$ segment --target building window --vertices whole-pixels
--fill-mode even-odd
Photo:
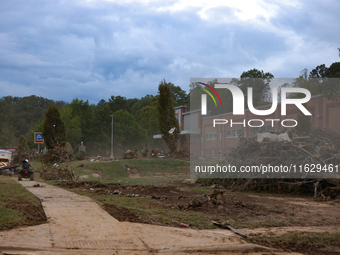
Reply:
[[[213,132],[211,133],[206,133],[205,136],[205,140],[216,140],[217,138],[217,132]]]
[[[273,130],[273,127],[270,125],[265,125],[261,127],[254,127],[253,130],[253,136],[255,136],[259,133],[264,133],[268,131]]]
[[[242,135],[242,129],[235,129],[233,130],[227,130],[226,133],[226,138],[237,138]]]

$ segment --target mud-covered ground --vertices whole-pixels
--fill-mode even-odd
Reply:
[[[205,228],[217,228],[211,224],[211,220],[230,225],[249,234],[248,241],[282,250],[286,252],[301,252],[307,254],[340,254],[339,232],[340,228],[340,199],[326,200],[319,198],[257,193],[248,193],[234,192],[219,188],[215,186],[208,189],[198,184],[190,184],[178,183],[167,186],[152,186],[111,184],[107,185],[97,182],[81,182],[77,184],[62,184],[65,188],[72,189],[76,188],[82,192],[100,201],[103,208],[119,221],[124,221],[146,223],[160,225],[169,225],[179,227],[178,221],[164,222],[156,217],[150,217],[156,208],[162,209],[171,216],[175,212],[185,214],[195,213],[206,216],[200,220],[210,221]],[[127,207],[111,201],[120,201],[125,199],[129,201]],[[149,212],[142,212],[137,209],[141,207],[150,208]],[[190,228],[202,228],[202,225],[192,224]],[[138,208],[133,208],[133,201],[138,201]],[[111,196],[119,199],[110,200]]]
[[[330,233],[326,232],[318,233],[303,232],[294,230],[296,231],[290,231],[282,235],[267,235],[259,234],[251,236],[250,241],[254,243],[268,247],[271,247],[285,251],[294,252],[299,252],[305,254],[321,255],[325,255],[340,254],[340,233]]]
[[[340,199],[325,201],[308,197],[300,197],[284,196],[230,192],[228,190],[216,189],[202,189],[201,185],[179,183],[175,186],[162,186],[122,185],[116,184],[108,185],[97,182],[81,182],[77,184],[62,184],[71,189],[76,187],[92,196],[100,195],[103,202],[103,208],[118,220],[125,221],[148,223],[148,218],[143,218],[143,214],[135,215],[135,210],[128,209],[114,204],[105,203],[105,196],[118,196],[138,200],[138,204],[144,204],[149,207],[152,200],[152,206],[156,206],[164,209],[186,212],[196,212],[210,217],[220,222],[226,221],[238,228],[270,227],[285,226],[315,226],[340,225]],[[158,222],[152,222],[154,225]]]
[[[230,254],[243,252],[272,251],[272,249],[247,243],[242,238],[227,230],[221,230],[217,232],[209,230],[199,230],[187,228],[178,228],[157,226],[149,224],[145,224],[125,222],[120,222],[107,213],[92,199],[43,183],[42,187],[36,188],[32,186],[40,183],[22,180],[21,184],[41,200],[48,219],[48,223],[30,227],[23,227],[16,229],[2,231],[0,235],[0,253],[9,254],[35,254],[39,255],[64,254],[94,254],[98,255],[121,254],[137,255],[142,254],[212,254],[216,251],[222,254]]]
[[[20,203],[8,203],[5,207],[14,210],[18,212],[26,218],[26,222],[22,225],[36,225],[44,223],[48,220],[47,219],[43,209],[41,206],[34,205],[27,203],[24,202]]]

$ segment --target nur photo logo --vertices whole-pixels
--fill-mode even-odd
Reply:
[[[306,116],[310,116],[312,115],[303,104],[307,103],[311,98],[311,94],[309,90],[302,88],[283,87],[281,90],[281,116],[287,116],[287,105],[294,105]],[[210,89],[215,94],[219,101],[221,106],[223,105],[222,100],[216,89],[225,89],[231,92],[233,103],[233,115],[245,115],[245,97],[242,90],[237,86],[230,84],[215,84],[215,88],[203,82],[197,82],[195,83]],[[298,125],[297,120],[293,119],[264,119],[266,120],[258,119],[251,119],[247,121],[244,119],[240,122],[236,122],[231,119],[230,120],[224,119],[213,119],[213,128],[217,125],[223,125],[230,123],[231,127],[239,124],[246,128],[246,124],[251,127],[262,127],[266,122],[270,122],[273,128],[274,126],[274,122],[281,122],[282,127],[294,127]],[[278,102],[278,88],[273,87],[271,96],[272,100],[270,109],[256,109],[253,102],[253,87],[247,87],[247,105],[250,112],[255,115],[260,116],[265,116],[273,114],[277,110]],[[210,96],[217,107],[217,103],[212,93],[208,90],[201,87],[196,87],[208,93],[201,95],[201,115],[207,115],[207,98],[207,94]],[[290,98],[286,95],[296,94],[299,93],[305,96],[301,98]],[[287,122],[292,124],[288,126]],[[256,122],[259,125],[255,125]]]

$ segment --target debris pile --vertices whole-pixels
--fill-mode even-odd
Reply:
[[[148,144],[146,144],[146,146],[142,151],[142,155],[144,158],[148,156],[147,155],[149,150]]]
[[[42,178],[45,180],[56,180],[67,181],[71,181],[75,183],[77,182],[77,177],[76,177],[74,172],[71,168],[67,166],[63,167],[60,167],[52,165],[47,167],[41,171],[40,176]]]
[[[231,164],[237,166],[246,165],[250,166],[255,165],[267,164],[279,166],[280,165],[291,165],[320,164],[323,166],[329,164],[338,165],[340,161],[340,137],[339,139],[339,144],[334,144],[332,140],[325,137],[321,137],[320,131],[318,129],[317,135],[305,137],[294,136],[294,134],[290,134],[292,137],[291,141],[285,140],[278,141],[267,138],[263,138],[260,143],[255,139],[240,139],[240,145],[231,152],[228,158]],[[338,141],[335,138],[334,141]]]
[[[159,151],[158,149],[153,149],[151,152],[151,156],[156,158],[157,157],[162,155]]]
[[[103,157],[99,155],[98,156],[90,158],[89,159],[90,162],[110,162],[116,159],[108,157]]]
[[[137,153],[137,149],[133,150],[135,151],[129,150],[127,150],[124,154],[123,158],[126,159],[137,159],[138,157]]]
[[[326,130],[315,129],[310,136],[300,137],[291,132],[285,136],[285,140],[274,139],[269,135],[262,135],[260,140],[254,138],[250,139],[241,138],[239,146],[232,151],[228,156],[229,163],[237,167],[244,166],[252,166],[269,165],[276,166],[285,165],[302,166],[314,164],[324,167],[329,165],[338,166],[340,163],[340,135],[336,133]],[[230,188],[246,190],[292,192],[313,194],[316,188],[318,191],[317,195],[321,195],[320,190],[336,186],[340,184],[336,179],[321,179],[320,176],[309,172],[303,172],[300,176],[288,177],[292,179],[232,179],[224,180],[224,186]],[[253,173],[254,178],[263,178],[263,173]],[[332,178],[340,176],[340,173],[333,172]],[[315,188],[316,181],[320,181],[320,186]],[[333,191],[332,196],[335,196]]]
[[[184,160],[190,160],[190,152],[189,148],[185,147],[182,148],[177,151],[177,152],[172,155],[173,157]]]
[[[48,164],[53,163],[60,162],[67,158],[68,154],[68,149],[65,147],[60,146],[56,146],[52,149],[49,149],[45,154],[40,156],[39,160],[44,164]]]

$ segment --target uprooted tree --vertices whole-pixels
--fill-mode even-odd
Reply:
[[[164,80],[160,82],[158,90],[159,94],[157,106],[158,114],[158,123],[159,129],[163,139],[167,145],[169,149],[170,154],[176,153],[178,145],[179,133],[179,124],[177,120],[175,115],[175,111],[172,102],[172,96],[171,89],[168,83]]]

